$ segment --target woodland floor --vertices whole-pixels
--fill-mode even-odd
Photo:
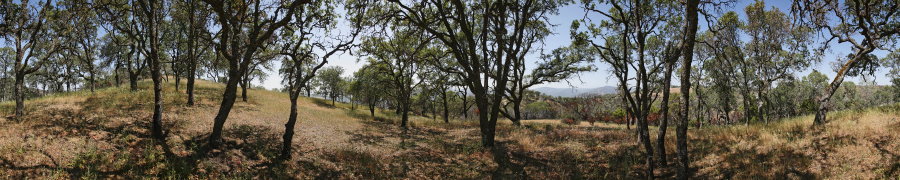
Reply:
[[[197,91],[199,105],[186,107],[184,91],[176,91],[173,84],[166,84],[163,122],[168,138],[163,144],[148,137],[152,95],[147,82],[140,83],[142,90],[131,92],[125,87],[101,89],[96,92],[77,92],[48,96],[27,102],[28,115],[19,121],[0,118],[0,179],[38,178],[43,179],[94,179],[101,178],[124,179],[145,178],[204,179],[208,178],[249,179],[498,179],[631,179],[643,177],[642,152],[631,132],[620,125],[603,123],[573,126],[559,124],[558,120],[525,121],[524,126],[516,127],[505,121],[498,126],[497,149],[480,148],[477,122],[454,119],[448,124],[425,117],[414,116],[409,130],[404,131],[397,126],[397,117],[390,112],[378,112],[374,119],[363,106],[353,109],[350,105],[312,98],[301,98],[294,148],[294,159],[286,162],[275,162],[289,108],[287,94],[262,90],[250,90],[248,102],[237,102],[226,124],[224,147],[210,150],[203,146],[218,108],[222,85],[200,80]],[[769,124],[692,128],[690,135],[691,164],[693,176],[702,179],[900,179],[900,104],[863,110],[834,112],[830,123],[823,128],[812,128],[810,116],[788,119]],[[669,163],[675,162],[674,132],[667,137],[666,149]],[[11,102],[1,102],[0,117],[8,116],[14,106]],[[661,168],[655,174],[665,179],[673,176],[674,168]]]

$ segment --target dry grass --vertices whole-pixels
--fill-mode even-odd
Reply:
[[[282,93],[251,89],[249,102],[237,102],[226,124],[224,148],[211,150],[203,149],[203,141],[209,131],[220,100],[222,85],[200,80],[197,89],[199,104],[192,107],[185,106],[184,95],[169,84],[165,87],[165,127],[168,132],[167,142],[160,143],[150,139],[148,130],[151,104],[152,93],[146,90],[132,92],[124,88],[108,88],[94,92],[75,92],[45,97],[28,101],[29,113],[23,121],[0,120],[0,178],[9,179],[35,178],[61,179],[84,178],[88,179],[103,178],[127,179],[140,178],[194,179],[214,178],[263,179],[486,179],[634,179],[643,176],[642,151],[632,131],[619,124],[598,123],[594,124],[564,125],[558,120],[527,120],[519,128],[502,119],[497,131],[498,147],[491,149],[481,148],[477,121],[453,120],[449,123],[420,116],[412,116],[409,129],[398,128],[399,117],[391,111],[379,109],[374,117],[363,107],[340,103],[332,106],[329,101],[312,98],[301,98],[293,161],[274,162],[289,109],[287,96]],[[690,130],[693,174],[702,179],[887,179],[900,177],[900,104],[864,111],[847,111],[831,113],[832,121],[825,128],[812,128],[810,116],[798,117],[767,125],[711,127]],[[670,162],[674,161],[674,133],[668,136],[666,147]],[[12,107],[11,102],[0,102],[0,118],[8,115]],[[664,167],[656,174],[671,177],[673,169]],[[140,87],[147,88],[150,84],[143,82]]]

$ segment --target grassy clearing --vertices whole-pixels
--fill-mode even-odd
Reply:
[[[200,81],[197,88],[198,106],[185,106],[183,91],[175,91],[173,84],[166,84],[164,125],[169,137],[165,143],[156,142],[148,137],[152,92],[145,90],[132,92],[126,88],[109,88],[91,92],[75,92],[50,96],[27,101],[29,113],[23,121],[0,120],[0,179],[45,178],[59,179],[136,178],[190,179],[194,178],[245,179],[261,178],[282,179],[296,178],[383,179],[476,179],[490,178],[513,179],[633,179],[642,176],[642,152],[632,132],[621,125],[607,123],[564,125],[557,120],[524,121],[520,128],[506,121],[498,123],[498,148],[486,149],[480,146],[477,121],[453,120],[449,123],[424,117],[412,116],[409,130],[398,128],[399,118],[393,111],[378,109],[374,118],[365,107],[339,103],[333,106],[329,100],[301,97],[293,161],[278,163],[274,161],[289,108],[287,94],[260,90],[249,90],[249,102],[237,102],[226,125],[224,148],[206,151],[201,148],[221,99],[222,84]],[[791,118],[776,123],[692,129],[690,135],[693,174],[702,179],[887,179],[900,177],[900,104],[866,110],[833,112],[830,116],[832,120],[825,128],[812,128],[810,116]],[[674,161],[674,132],[668,136],[666,147],[670,162]],[[12,102],[1,102],[0,118],[11,113]],[[657,174],[670,176],[673,169],[663,168]],[[149,82],[141,82],[142,89],[149,89]]]

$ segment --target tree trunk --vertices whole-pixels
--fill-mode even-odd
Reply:
[[[95,80],[93,70],[89,70],[89,78],[88,80],[89,84],[90,92],[95,92]],[[93,69],[92,66],[91,69]]]
[[[162,101],[161,70],[161,64],[159,61],[159,28],[155,22],[156,18],[155,13],[150,13],[148,22],[149,36],[150,50],[148,58],[151,72],[151,77],[153,82],[154,100],[154,111],[152,121],[152,128],[151,130],[154,137],[162,142],[165,142],[165,137],[162,128],[161,118],[162,116]],[[142,7],[148,9],[154,9],[154,4],[147,4],[151,7]]]
[[[238,84],[240,80],[240,73],[229,73],[233,75],[228,78],[219,110],[214,120],[213,130],[209,137],[208,142],[211,147],[217,147],[221,143],[222,137],[222,133],[223,127],[228,117],[236,99],[236,93]]]
[[[647,74],[646,67],[644,63],[645,55],[646,36],[642,32],[638,31],[637,43],[638,61],[638,69],[636,85],[638,85],[636,93],[638,93],[637,106],[635,110],[638,116],[639,134],[641,142],[645,148],[646,154],[645,164],[647,167],[646,171],[647,179],[653,179],[655,166],[653,159],[654,157],[652,141],[651,141],[649,133],[649,125],[648,116],[650,113],[649,105],[653,103],[648,97],[650,88],[649,87],[646,80],[642,80],[643,76]],[[638,29],[640,30],[642,24],[638,24]]]
[[[285,131],[283,135],[283,143],[279,160],[287,160],[291,159],[292,140],[294,133],[294,129],[297,119],[297,113],[298,115],[297,108],[297,96],[299,96],[299,92],[292,92],[290,99],[291,104],[288,122],[285,125]],[[298,91],[300,90],[295,90]]]
[[[667,126],[669,119],[669,102],[670,94],[671,78],[674,66],[674,62],[667,62],[666,65],[663,89],[663,94],[660,112],[664,116],[659,124],[659,130],[657,139],[658,155],[658,164],[662,167],[666,167],[667,163],[666,157],[665,138],[667,130]]]
[[[241,81],[241,86],[242,90],[241,97],[243,102],[247,102],[247,89],[248,83],[246,79],[247,79],[246,75]]]
[[[26,94],[25,96],[24,78],[25,74],[19,70],[18,69],[16,70],[20,72],[16,72],[15,77],[14,98],[16,103],[15,112],[15,119],[18,121],[22,120],[22,118],[24,115],[24,110],[25,108],[24,102]]]
[[[447,95],[446,90],[442,92],[443,113],[443,118],[445,123],[449,123],[449,111]]]
[[[119,87],[121,83],[120,80],[119,75],[119,71],[120,65],[118,61],[116,61],[116,63],[113,69],[114,77],[114,82],[116,87]]]
[[[478,111],[477,111],[479,118],[480,124],[479,122],[480,127],[482,142],[482,146],[487,147],[493,147],[494,143],[494,126],[489,126],[489,121],[488,112],[484,109],[487,109],[488,105],[487,101],[483,98],[476,98],[476,104]]]
[[[521,126],[521,109],[520,111],[521,105],[521,99],[517,100],[519,101],[512,102],[514,103],[513,114],[513,118],[511,119],[514,126]]]
[[[195,104],[194,99],[195,99],[194,94],[195,76],[197,75],[195,74],[196,68],[196,64],[195,62],[191,62],[190,69],[188,73],[186,88],[187,98],[187,102],[188,106],[192,106]]]
[[[374,103],[370,103],[369,105],[369,109],[370,113],[373,118],[374,121],[375,117],[375,105]]]
[[[180,91],[180,77],[178,72],[176,70],[174,73],[175,85],[176,91]]]
[[[153,89],[154,93],[154,110],[152,122],[152,132],[154,137],[159,140],[164,140],[165,138],[162,128],[161,122],[162,110],[162,97],[161,76],[159,70],[158,60],[151,63],[151,70],[154,72],[151,72],[152,80],[154,85]]]
[[[131,91],[137,91],[138,87],[137,83],[139,74],[135,73],[129,72],[129,79],[130,87]]]
[[[858,50],[855,52],[856,56],[845,63],[839,71],[838,71],[836,76],[825,90],[817,99],[818,106],[816,110],[816,114],[814,120],[814,126],[821,126],[827,123],[826,115],[827,115],[830,99],[840,86],[842,83],[846,73],[849,69],[854,67],[861,57],[865,57],[872,50]]]
[[[464,118],[464,119],[468,119],[468,110],[469,108],[468,103],[468,99],[466,93],[468,92],[464,92],[462,99],[462,110],[461,112]]]
[[[408,128],[407,124],[408,122],[409,106],[407,102],[405,105],[401,105],[401,123],[400,127],[404,129],[406,129]]]
[[[189,34],[188,47],[189,45],[188,54],[188,69],[186,89],[187,97],[187,106],[194,106],[194,86],[196,74],[197,65],[195,52],[195,48],[194,44],[196,39],[195,36],[196,27],[195,21],[194,14],[195,16],[196,5],[194,1],[189,1]]]
[[[689,161],[687,141],[688,120],[690,104],[690,78],[691,65],[693,57],[693,52],[697,29],[699,0],[687,0],[685,9],[687,22],[684,33],[686,33],[682,42],[684,43],[682,49],[682,75],[681,79],[682,109],[680,116],[678,126],[676,129],[677,149],[678,158],[679,160],[677,172],[677,178],[683,180],[689,178]]]

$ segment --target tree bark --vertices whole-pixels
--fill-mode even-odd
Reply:
[[[670,94],[671,78],[674,67],[674,62],[668,61],[666,65],[663,89],[663,94],[660,112],[664,116],[659,124],[659,130],[657,139],[658,155],[658,163],[661,167],[665,167],[667,165],[665,145],[665,139],[669,117],[669,102]]]
[[[690,160],[688,154],[687,138],[688,122],[690,103],[690,78],[691,65],[693,57],[693,52],[697,29],[699,0],[687,0],[685,9],[687,23],[685,27],[682,51],[682,70],[681,83],[682,105],[682,109],[676,130],[677,148],[678,159],[677,178],[680,179],[688,179],[689,175],[689,164]]]
[[[402,105],[401,106],[401,123],[400,127],[404,129],[406,129],[408,128],[407,124],[408,122],[409,106],[408,104],[410,103],[406,103]]]
[[[196,71],[196,61],[195,63],[193,59],[191,63],[190,61],[190,69],[188,73],[186,88],[187,98],[187,102],[188,106],[193,106],[195,103],[194,91]]]
[[[144,12],[147,16],[148,22],[150,50],[148,53],[148,58],[151,71],[151,77],[153,82],[154,100],[154,111],[152,119],[152,128],[151,130],[154,137],[158,140],[165,142],[165,137],[162,128],[161,118],[162,116],[162,92],[159,56],[158,57],[159,51],[159,29],[155,21],[157,20],[157,15],[154,1],[144,2],[142,7]]]
[[[137,83],[138,79],[138,75],[134,73],[129,73],[129,80],[130,90],[133,91],[137,91],[138,87]]]
[[[247,89],[248,84],[247,75],[243,75],[245,76],[243,77],[240,84],[242,89],[241,96],[243,102],[247,102]],[[334,101],[333,99],[332,101]]]
[[[25,96],[24,78],[25,74],[21,72],[17,72],[15,75],[14,95],[13,95],[16,103],[15,106],[15,116],[16,120],[21,120],[24,115],[24,110],[25,108],[24,102],[26,94]],[[21,70],[16,70],[19,71]]]
[[[298,92],[292,92],[290,99],[291,104],[288,122],[285,125],[285,131],[283,137],[283,143],[281,151],[280,160],[286,160],[291,159],[292,141],[294,133],[294,129],[297,119],[297,100],[299,95],[299,90],[295,90]]]
[[[830,99],[840,86],[842,83],[847,71],[851,68],[855,67],[857,62],[866,55],[873,50],[857,50],[854,57],[844,64],[835,77],[829,85],[817,99],[817,103],[818,103],[814,120],[814,126],[821,126],[828,122],[826,118],[830,103]]]
[[[464,118],[464,119],[468,119],[468,108],[469,110],[468,102],[467,93],[465,90],[462,95],[462,107],[461,112]]]
[[[477,111],[480,123],[479,122],[480,127],[482,142],[482,146],[487,147],[493,147],[494,143],[494,127],[496,126],[491,126],[489,120],[488,111],[484,110],[488,108],[488,103],[485,98],[476,98]]]
[[[120,65],[119,61],[116,61],[116,65],[115,63],[113,70],[114,76],[114,82],[116,87],[119,87],[121,83],[120,80],[119,75],[119,71]]]
[[[370,113],[374,120],[375,116],[375,105],[371,103],[369,105],[369,109]]]
[[[240,80],[240,73],[230,73],[232,76],[228,78],[219,110],[214,120],[214,124],[212,132],[209,137],[208,141],[209,145],[213,147],[217,147],[221,143],[222,137],[222,133],[223,127],[236,100],[236,93],[238,84]]]
[[[189,17],[188,50],[188,69],[186,89],[187,97],[187,105],[192,106],[195,104],[194,99],[194,86],[196,74],[197,64],[197,58],[195,54],[195,46],[194,46],[196,38],[195,36],[196,26],[194,17],[196,8],[195,2],[193,0],[188,3],[190,3],[189,8],[190,13]]]
[[[449,109],[448,104],[447,93],[445,89],[442,93],[443,118],[445,123],[449,123]]]

